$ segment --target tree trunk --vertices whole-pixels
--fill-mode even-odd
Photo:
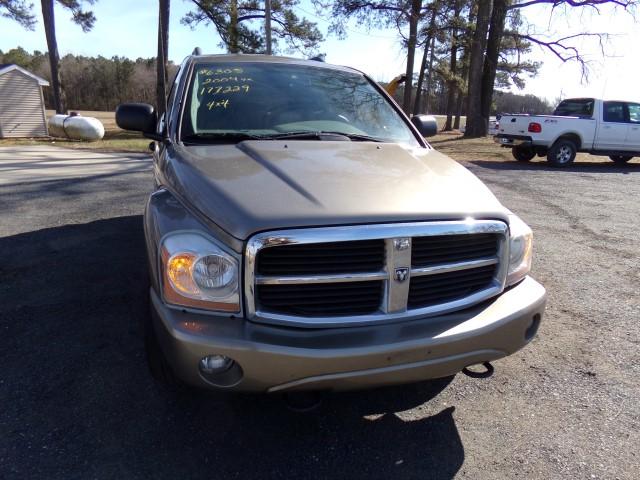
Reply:
[[[489,119],[493,97],[493,92],[502,38],[503,37],[507,8],[510,4],[510,0],[494,0],[487,45],[487,49],[484,64],[481,85],[481,113],[484,120],[485,127],[488,126]],[[485,128],[483,134],[487,135],[487,129]]]
[[[446,105],[445,111],[446,115],[446,120],[442,131],[451,131],[452,127],[454,111],[455,106],[454,105],[456,94],[458,88],[455,82],[450,80],[448,83]]]
[[[431,42],[431,38],[428,36],[426,40],[420,67],[418,79],[416,87],[416,92],[414,102],[413,111],[413,115],[418,115],[420,112],[420,105],[422,96],[422,92],[421,92],[424,81],[424,75],[426,68],[427,59],[429,50],[429,43]]]
[[[425,108],[424,109],[425,113],[430,113],[430,94],[432,86],[433,72],[433,65],[435,57],[435,35],[432,39],[430,59],[429,62],[429,72],[427,77],[426,96]]]
[[[167,107],[166,102],[167,94],[168,72],[168,36],[170,12],[170,0],[159,0],[158,33],[158,37],[156,69],[156,98],[158,117],[165,113]]]
[[[461,117],[466,104],[465,91],[466,89],[463,83],[462,85],[459,85],[456,103],[456,116],[454,122],[454,129],[460,129]],[[463,48],[463,53],[461,57],[460,78],[464,79],[468,78],[468,68],[470,47],[468,41],[465,41]]]
[[[229,53],[238,53],[239,49],[238,44],[238,15],[237,0],[231,0],[230,11],[229,34]]]
[[[477,0],[478,7],[476,25],[470,52],[470,59],[468,83],[468,97],[467,118],[465,132],[465,137],[469,138],[483,136],[487,129],[481,110],[481,100],[480,95],[482,83],[482,74],[486,44],[486,38],[488,30],[491,11],[491,2],[487,0]]]
[[[272,55],[272,43],[271,20],[271,0],[265,0],[265,30],[266,52],[267,55]]]
[[[409,33],[407,58],[406,77],[404,88],[403,105],[403,111],[409,115],[411,107],[411,100],[413,80],[413,74],[415,54],[415,50],[417,42],[417,36],[418,24],[420,16],[420,12],[422,5],[422,0],[412,0],[411,5],[411,10],[409,18]]]
[[[429,52],[435,26],[437,4],[434,3],[426,39],[424,45],[425,45],[420,68],[415,97],[413,111],[413,115],[418,115],[421,109],[420,109],[422,97],[422,89],[424,81],[424,76]]]
[[[458,88],[457,94],[456,105],[456,113],[454,122],[453,127],[454,129],[459,130],[460,129],[460,125],[462,113],[464,93],[462,89]]]
[[[48,54],[50,63],[51,75],[51,84],[53,92],[53,103],[57,114],[66,114],[64,95],[61,84],[59,66],[59,56],[55,28],[54,5],[54,0],[41,0],[41,4],[43,17],[43,21],[48,48]]]
[[[448,131],[452,130],[452,124],[455,98],[458,88],[458,82],[456,78],[457,74],[457,57],[459,45],[459,37],[457,28],[453,28],[452,33],[450,55],[450,78],[447,83],[447,94],[446,113],[447,117],[443,131]],[[453,16],[454,26],[457,26],[462,6],[459,0],[454,3],[454,12]]]

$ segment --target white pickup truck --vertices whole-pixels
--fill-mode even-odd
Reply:
[[[576,98],[562,101],[552,115],[502,115],[494,140],[504,147],[511,148],[514,158],[519,161],[529,161],[536,156],[546,156],[549,163],[557,167],[563,167],[571,164],[574,160],[577,152],[585,152],[594,155],[603,155],[620,164],[626,163],[635,156],[640,156],[640,103],[621,101],[607,101],[591,98]]]

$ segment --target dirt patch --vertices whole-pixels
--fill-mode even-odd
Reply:
[[[467,139],[463,137],[462,133],[456,131],[452,132],[442,132],[435,136],[426,140],[437,150],[456,160],[465,161],[483,161],[516,162],[511,153],[510,148],[504,148],[494,142],[492,136],[479,138]],[[615,164],[606,156],[595,156],[584,153],[578,153],[576,157],[575,163],[591,163],[613,165]],[[546,157],[536,157],[529,163],[533,164],[546,162]],[[640,158],[635,158],[630,163],[640,163]]]

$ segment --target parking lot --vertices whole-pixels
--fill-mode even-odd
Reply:
[[[462,161],[487,184],[502,202],[531,225],[535,235],[534,275],[549,292],[547,312],[537,338],[523,351],[496,363],[493,377],[475,380],[460,374],[452,378],[389,389],[330,395],[316,411],[304,414],[289,411],[278,397],[172,393],[154,384],[146,368],[139,319],[146,313],[146,268],[141,214],[152,185],[150,157],[144,154],[108,154],[34,146],[0,147],[0,478],[157,478],[468,478],[568,478],[637,479],[640,438],[640,266],[638,251],[640,224],[640,164],[637,159],[623,168],[603,159],[557,171],[540,162]]]

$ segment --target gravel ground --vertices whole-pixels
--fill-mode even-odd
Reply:
[[[549,289],[548,309],[537,339],[525,350],[495,363],[495,375],[485,380],[462,376],[403,387],[329,396],[318,410],[305,415],[291,412],[274,396],[175,395],[155,385],[147,372],[138,320],[145,313],[145,270],[141,212],[151,184],[149,157],[96,154],[38,147],[0,148],[0,479],[169,478],[534,478],[637,478],[640,437],[640,324],[640,305],[637,243],[640,224],[640,163],[621,168],[608,162],[579,165],[567,170],[551,170],[545,165],[476,161],[466,164],[492,188],[501,201],[534,227],[536,254],[533,275]]]

